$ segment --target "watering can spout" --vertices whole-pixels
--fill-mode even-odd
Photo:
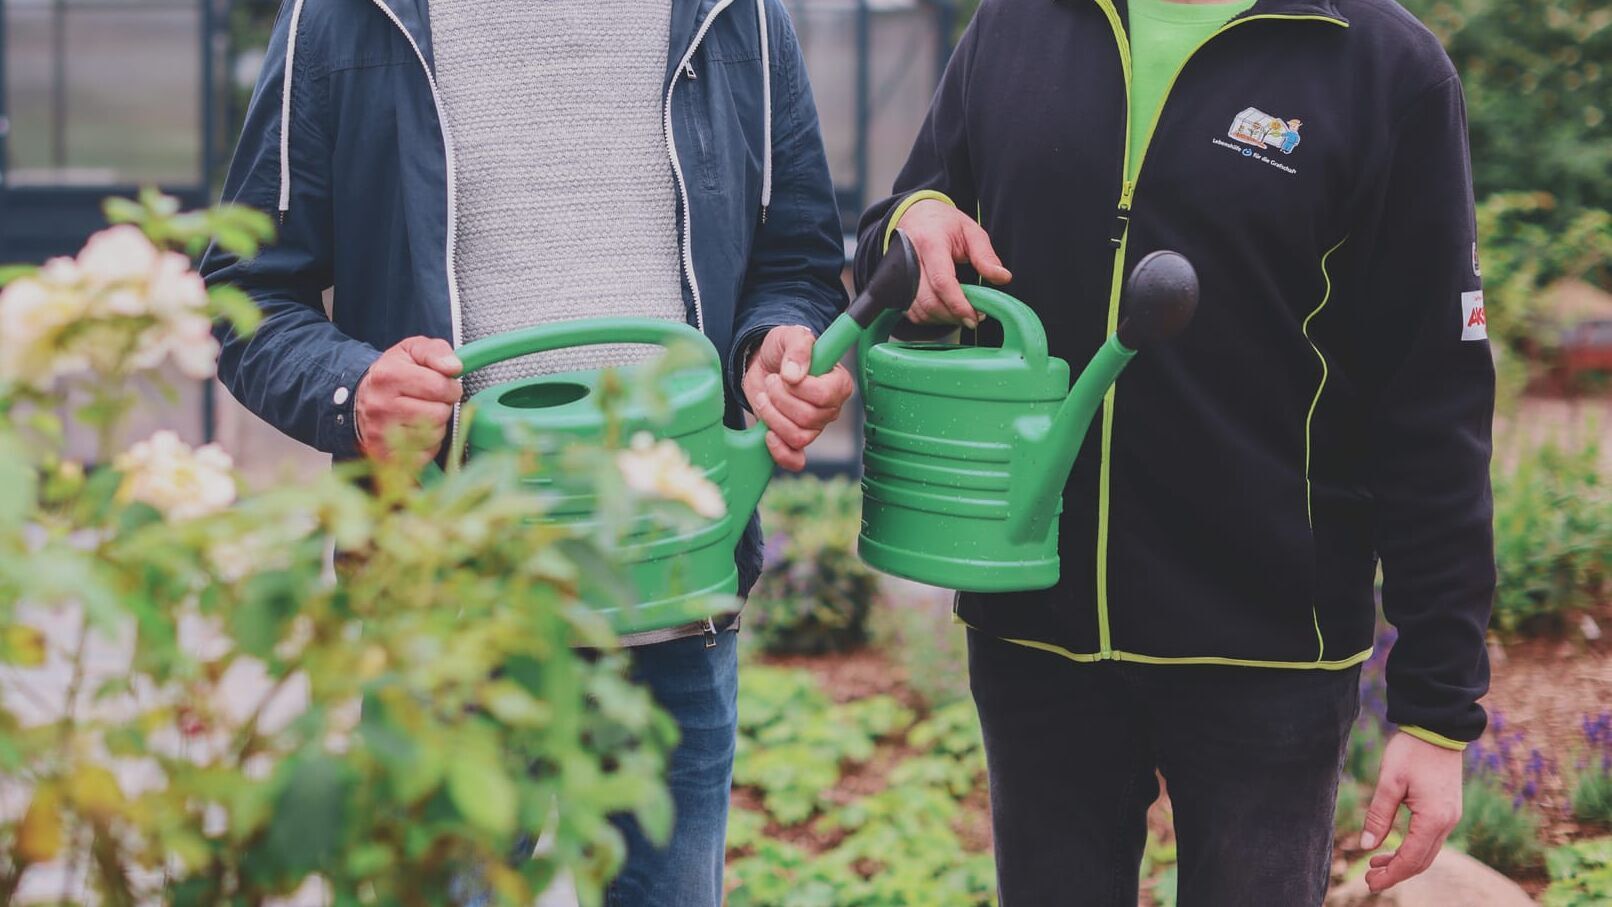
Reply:
[[[916,297],[921,272],[915,249],[903,231],[896,230],[890,247],[861,292],[814,342],[809,372],[813,377],[827,373],[856,345],[865,330],[885,311],[904,311]],[[736,543],[773,473],[773,461],[765,443],[766,426],[759,422],[748,430],[727,432],[727,441],[732,455],[727,504],[733,538]]]
[[[1015,457],[1012,487],[1021,496],[1008,525],[1009,538],[1019,543],[1044,535],[1057,513],[1064,486],[1093,419],[1117,378],[1139,349],[1177,335],[1189,324],[1196,309],[1199,289],[1197,275],[1186,257],[1171,251],[1155,251],[1138,262],[1127,280],[1124,296],[1124,318],[1113,335],[1094,354],[1051,421],[1026,419],[1020,427],[1022,448]]]

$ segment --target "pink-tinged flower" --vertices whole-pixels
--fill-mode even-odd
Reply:
[[[148,296],[149,311],[164,317],[170,317],[176,314],[203,312],[208,304],[207,288],[201,277],[192,270],[190,260],[178,253],[167,252],[162,255],[150,284]]]
[[[134,445],[114,460],[114,467],[124,474],[117,496],[120,500],[146,503],[173,520],[185,520],[218,512],[234,502],[236,495],[232,458],[215,443],[194,449],[185,444],[172,431],[159,431],[150,438]]]
[[[78,256],[78,266],[90,281],[99,285],[148,280],[157,266],[159,251],[138,227],[122,223],[92,235]]]
[[[648,432],[639,432],[632,440],[631,448],[617,453],[617,465],[629,488],[640,494],[683,503],[699,515],[711,519],[717,519],[726,514],[726,505],[720,489],[706,478],[705,474],[691,465],[685,451],[676,442],[664,439],[657,441]]]
[[[84,276],[77,263],[72,257],[59,256],[47,260],[37,273],[38,278],[47,284],[57,287],[72,287],[78,285]]]

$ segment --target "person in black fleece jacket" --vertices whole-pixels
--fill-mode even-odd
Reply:
[[[1149,251],[1174,248],[1194,262],[1202,286],[1197,318],[1181,337],[1137,357],[1107,400],[1068,481],[1060,527],[1061,582],[1048,591],[959,595],[957,612],[969,628],[971,679],[987,742],[1003,904],[1133,903],[1156,768],[1169,784],[1180,843],[1182,903],[1319,904],[1327,885],[1337,772],[1358,705],[1358,669],[1373,649],[1376,569],[1383,569],[1383,612],[1400,633],[1388,662],[1389,719],[1400,727],[1389,743],[1360,844],[1369,851],[1384,841],[1400,804],[1413,812],[1408,835],[1395,853],[1374,856],[1367,883],[1379,891],[1424,869],[1460,815],[1461,748],[1484,732],[1485,634],[1495,581],[1488,468],[1495,375],[1485,329],[1462,88],[1438,40],[1392,0],[1259,0],[1215,28],[1184,61],[1156,110],[1130,110],[1134,49],[1125,0],[986,0],[958,46],[894,192],[864,215],[855,269],[865,281],[898,226],[915,242],[926,274],[912,320],[960,323],[982,343],[998,343],[1001,330],[968,307],[958,280],[1002,282],[1043,319],[1052,351],[1078,367],[1118,323],[1124,273]],[[1139,151],[1131,151],[1132,116],[1152,122]]]

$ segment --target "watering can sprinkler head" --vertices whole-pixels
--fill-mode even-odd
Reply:
[[[1178,252],[1160,250],[1149,254],[1139,261],[1128,278],[1124,294],[1125,316],[1117,331],[1118,340],[1128,349],[1137,350],[1179,334],[1191,321],[1196,309],[1199,293],[1198,278],[1190,262]]]
[[[846,312],[862,329],[870,326],[876,317],[885,310],[903,311],[913,302],[919,289],[921,269],[914,246],[904,232],[898,229],[893,235],[887,251],[860,294],[851,303]]]

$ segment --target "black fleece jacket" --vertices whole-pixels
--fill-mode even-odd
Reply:
[[[888,231],[915,192],[941,193],[984,225],[1015,281],[1007,288],[1041,315],[1054,353],[1080,367],[1118,320],[1120,279],[1131,264],[1155,249],[1175,249],[1192,259],[1203,285],[1197,318],[1182,337],[1138,357],[1118,382],[1068,481],[1060,527],[1061,584],[1040,593],[960,596],[959,613],[972,626],[1078,659],[1344,669],[1365,659],[1373,643],[1375,574],[1381,560],[1385,616],[1400,630],[1388,667],[1390,720],[1452,748],[1481,735],[1488,673],[1484,636],[1495,582],[1488,469],[1494,374],[1484,325],[1463,98],[1453,67],[1434,36],[1391,0],[1261,0],[1209,39],[1187,60],[1164,103],[1134,183],[1125,182],[1129,61],[1125,0],[987,0],[959,44],[894,192],[863,217],[856,272],[864,280],[881,256]],[[1001,333],[986,321],[979,341],[997,343]]]

